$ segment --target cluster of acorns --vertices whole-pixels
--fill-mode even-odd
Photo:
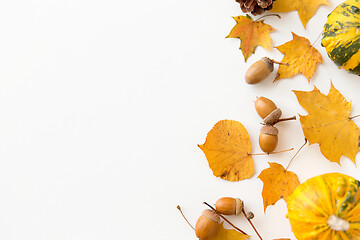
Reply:
[[[278,142],[278,135],[279,131],[276,127],[272,126],[277,123],[281,117],[282,113],[281,109],[277,107],[275,103],[269,99],[264,97],[260,97],[255,100],[255,108],[258,114],[263,120],[265,126],[262,127],[260,131],[259,142],[260,147],[264,153],[268,153],[272,152],[276,149]]]
[[[243,201],[238,198],[225,197],[217,200],[215,207],[216,211],[208,209],[204,210],[201,215],[198,219],[195,226],[195,233],[197,237],[201,240],[206,240],[210,238],[216,234],[219,229],[220,225],[220,218],[218,213],[225,215],[238,215],[243,212],[243,208],[244,206]],[[253,218],[253,214],[251,214]]]
[[[263,120],[265,126],[261,128],[259,140],[260,147],[264,152],[269,153],[274,151],[277,145],[278,141],[278,134],[279,132],[277,128],[272,126],[278,122],[283,112],[277,107],[273,101],[264,97],[256,98],[255,105],[256,111]],[[256,84],[266,79],[274,69],[274,63],[288,66],[290,64],[278,62],[274,60],[267,57],[263,57],[258,61],[251,65],[248,69],[245,74],[245,79],[246,83],[251,84]],[[290,119],[296,119],[294,117]]]

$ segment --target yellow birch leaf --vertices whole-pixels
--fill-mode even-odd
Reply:
[[[268,205],[274,205],[278,200],[283,199],[287,202],[287,199],[292,193],[299,184],[298,178],[296,174],[290,171],[286,171],[282,165],[275,163],[269,163],[270,167],[262,171],[258,177],[263,181],[263,188],[262,193],[264,209],[264,213]]]
[[[300,116],[300,120],[305,137],[309,142],[309,144],[318,143],[320,146],[321,153],[330,161],[340,163],[340,159],[343,154],[355,163],[355,157],[359,150],[359,145],[360,129],[353,121],[350,115],[351,109],[351,102],[347,102],[341,93],[332,84],[328,95],[323,94],[315,87],[313,91],[308,92],[304,91],[294,91],[299,103],[309,114],[305,116]]]
[[[220,224],[218,232],[212,237],[207,240],[245,240],[249,238],[251,236],[243,234],[239,232],[234,229],[225,229],[223,226],[223,222]]]
[[[329,0],[275,0],[273,4],[273,9],[270,11],[275,12],[281,12],[298,11],[299,16],[302,23],[305,29],[307,23],[313,16],[317,10],[320,5],[330,5],[328,1]]]
[[[281,62],[284,63],[288,63],[288,66],[284,65],[280,65],[278,71],[277,75],[274,82],[280,79],[285,78],[290,78],[300,73],[306,76],[310,84],[310,79],[315,71],[318,63],[323,63],[322,57],[319,51],[311,45],[308,39],[297,35],[293,32],[293,40],[286,43],[275,48],[285,55]]]
[[[200,149],[204,152],[214,176],[230,181],[239,181],[251,177],[254,173],[254,165],[252,157],[250,154],[252,149],[248,133],[244,126],[239,122],[232,120],[222,120],[215,124],[208,134],[205,143],[202,145],[198,145]]]
[[[265,20],[255,21],[248,15],[244,16],[238,16],[232,18],[236,21],[236,25],[232,29],[227,38],[239,38],[241,41],[240,48],[244,56],[246,62],[249,57],[254,53],[257,46],[261,46],[267,50],[271,50],[271,46],[272,40],[270,36],[270,32],[274,30],[270,25],[264,23]]]

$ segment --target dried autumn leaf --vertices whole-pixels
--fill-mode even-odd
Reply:
[[[287,0],[275,0],[273,4],[273,9],[270,11],[275,12],[281,12],[298,11],[299,16],[302,23],[305,29],[307,23],[312,17],[315,13],[320,5],[330,5],[328,1],[329,0],[291,0],[293,1]]]
[[[207,240],[244,240],[245,240],[249,238],[250,236],[243,234],[233,229],[225,229],[223,226],[223,222],[220,224],[218,232],[212,237]]]
[[[270,25],[264,23],[264,20],[259,21],[255,21],[248,15],[244,16],[238,16],[232,18],[236,21],[236,25],[232,29],[227,38],[240,38],[241,42],[240,48],[244,56],[246,62],[249,57],[254,53],[257,46],[261,46],[267,50],[271,50],[271,44],[272,40],[270,36],[270,32],[274,30]]]
[[[290,64],[288,66],[284,65],[279,65],[278,73],[274,81],[284,78],[289,78],[300,73],[306,76],[310,84],[310,79],[315,71],[316,69],[317,63],[323,63],[322,57],[319,51],[311,45],[308,39],[297,35],[293,32],[293,40],[290,41],[280,46],[276,47],[279,51],[285,55],[281,62]]]
[[[275,163],[269,163],[270,167],[262,171],[258,177],[263,181],[263,188],[262,193],[264,209],[264,213],[268,205],[274,205],[278,200],[283,199],[286,201],[288,196],[290,196],[295,189],[299,184],[298,178],[296,174],[290,171],[286,171],[282,165]]]
[[[360,129],[353,121],[350,115],[351,109],[351,102],[347,102],[341,93],[340,93],[331,82],[331,87],[327,96],[323,94],[315,87],[313,91],[308,92],[302,91],[294,91],[299,103],[309,114],[305,116],[300,116],[300,120],[305,137],[309,140],[309,144],[318,143],[320,146],[321,153],[330,161],[340,163],[340,158],[343,155],[349,158],[355,163],[355,157],[359,149],[359,145]]]
[[[209,166],[212,170],[214,175],[228,181],[239,181],[251,177],[254,173],[254,164],[251,154],[251,145],[249,136],[244,126],[239,122],[232,120],[222,120],[217,123],[207,135],[206,142],[202,145],[198,145],[200,149],[204,152],[209,164]]]

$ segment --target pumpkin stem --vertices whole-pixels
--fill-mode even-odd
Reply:
[[[327,222],[328,226],[333,230],[338,231],[346,231],[350,229],[350,225],[348,221],[345,220],[334,215],[332,215],[328,218]]]
[[[194,231],[195,231],[194,227],[192,226],[183,213],[180,206],[178,204],[177,209],[178,209],[185,220]]]

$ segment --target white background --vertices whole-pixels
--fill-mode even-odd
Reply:
[[[245,69],[264,55],[280,61],[283,55],[275,49],[267,51],[260,47],[245,63],[237,39],[224,39],[236,22],[231,17],[242,14],[236,1],[200,0],[196,1],[144,0],[137,1],[99,0],[25,0],[2,1],[0,7],[0,239],[43,240],[72,239],[76,240],[109,239],[140,239],[175,240],[196,239],[193,231],[180,216],[176,206],[181,205],[190,222],[194,223],[204,208],[203,201],[213,203],[220,197],[227,196],[240,197],[245,201],[246,209],[255,213],[254,223],[264,239],[287,237],[294,239],[286,215],[286,206],[283,200],[268,208],[264,215],[261,195],[262,183],[256,176],[272,162],[277,162],[286,166],[294,152],[275,155],[254,157],[256,171],[253,178],[236,183],[224,181],[213,176],[204,155],[197,145],[204,143],[206,135],[216,122],[223,119],[232,119],[242,122],[250,134],[254,154],[260,152],[257,141],[261,120],[256,114],[253,103],[257,96],[265,96],[273,100],[283,111],[283,117],[307,113],[300,106],[291,90],[312,90],[314,85],[327,94],[331,80],[345,97],[353,102],[353,115],[360,113],[360,78],[338,69],[327,56],[319,40],[315,46],[323,56],[324,64],[319,65],[310,83],[302,75],[272,83],[277,67],[269,79],[255,86],[244,84]],[[321,32],[327,15],[341,1],[330,0],[331,6],[322,6],[304,29],[296,12],[280,14],[283,18],[269,17],[264,21],[278,30],[270,34],[276,47],[292,39],[291,31],[314,42]],[[342,166],[328,161],[321,154],[317,144],[306,147],[294,161],[289,169],[297,174],[301,182],[313,176],[328,172],[341,172],[359,178],[359,170],[347,157],[341,160]],[[305,140],[298,120],[279,124],[280,135],[278,149],[299,148]],[[243,217],[229,217],[236,225],[257,238]]]

